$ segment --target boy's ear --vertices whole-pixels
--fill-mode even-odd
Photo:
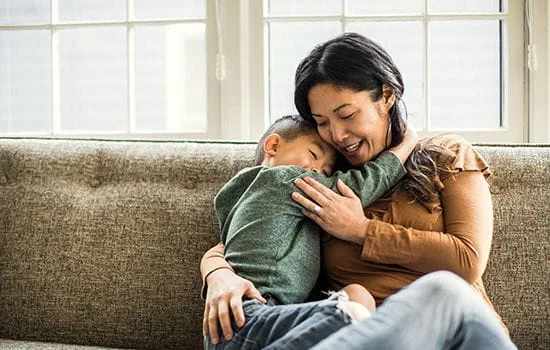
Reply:
[[[282,140],[281,136],[275,133],[266,137],[266,138],[263,145],[265,155],[275,156],[277,152],[278,151]]]

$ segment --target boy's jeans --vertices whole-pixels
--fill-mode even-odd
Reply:
[[[348,299],[346,294],[336,293],[327,300],[315,302],[287,305],[267,306],[255,300],[248,300],[243,303],[243,307],[246,321],[244,326],[240,330],[233,322],[234,336],[230,341],[225,341],[222,337],[217,345],[210,344],[210,339],[206,336],[204,341],[205,349],[253,349],[276,348],[285,349],[289,348],[306,349],[311,347],[334,332],[351,323],[351,317],[337,306],[339,302]]]
[[[346,327],[342,327],[350,321],[346,314],[336,307],[325,308],[325,312],[307,312],[315,303],[291,305],[293,312],[283,319],[287,330],[297,327],[282,335],[267,320],[277,320],[276,314],[258,323],[258,330],[251,325],[245,335],[239,332],[241,342],[233,348],[256,349],[260,348],[275,349],[306,349],[313,348],[317,350],[356,349],[517,349],[493,313],[486,304],[463,279],[449,272],[440,271],[426,275],[386,300],[370,317]],[[230,341],[210,348],[211,349],[229,349]],[[301,324],[309,325],[307,330],[297,330]],[[258,303],[248,302],[247,306],[263,306]],[[291,320],[294,315],[301,315],[303,319]],[[312,321],[303,318],[309,315]],[[302,314],[300,307],[306,308]],[[241,331],[247,327],[248,320]]]

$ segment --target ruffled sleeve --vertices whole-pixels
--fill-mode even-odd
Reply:
[[[438,160],[438,166],[443,169],[447,169],[451,172],[440,171],[439,177],[440,189],[444,188],[443,183],[448,177],[460,172],[469,171],[480,171],[486,180],[491,174],[488,164],[474,147],[465,139],[461,136],[457,135],[442,135],[428,139],[427,143],[435,143],[447,150],[448,155],[441,156]]]

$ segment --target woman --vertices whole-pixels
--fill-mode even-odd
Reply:
[[[304,213],[328,232],[323,243],[323,260],[330,287],[337,288],[353,283],[361,284],[372,294],[379,305],[392,295],[371,317],[355,325],[341,329],[318,346],[327,347],[345,343],[349,347],[372,345],[390,347],[410,344],[411,339],[416,339],[422,347],[436,346],[479,345],[491,342],[500,346],[512,347],[486,294],[481,278],[487,263],[492,237],[492,206],[486,178],[490,175],[487,165],[469,143],[457,136],[444,136],[420,142],[406,164],[408,175],[387,196],[368,208],[363,209],[357,196],[348,188],[340,186],[340,195],[310,179],[295,183],[307,196],[294,192],[293,199],[305,208]],[[321,138],[336,148],[354,166],[360,166],[401,141],[406,129],[406,122],[401,100],[404,90],[401,74],[386,51],[372,41],[358,34],[348,33],[317,46],[298,66],[295,79],[295,104],[302,117],[315,122]],[[214,343],[218,335],[218,320],[226,338],[232,336],[230,312],[239,326],[243,325],[241,297],[262,299],[251,283],[238,277],[223,260],[223,245],[218,245],[206,253],[200,266],[208,288],[204,327]],[[447,270],[463,278],[454,278],[448,273],[431,274],[413,283],[421,277],[439,270]],[[411,319],[427,321],[421,327],[412,327]],[[472,292],[469,284],[484,301],[484,306]],[[392,332],[400,332],[401,337],[391,336]],[[460,334],[461,330],[473,338]]]

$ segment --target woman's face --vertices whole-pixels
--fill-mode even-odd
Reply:
[[[356,91],[346,88],[341,88],[329,83],[317,84],[309,91],[308,100],[312,115],[316,122],[318,131],[322,139],[334,147],[347,158],[353,166],[360,166],[373,159],[384,150],[391,142],[391,134],[388,130],[389,124],[389,110],[395,100],[390,90],[389,97],[385,88],[384,96],[374,103],[368,91]]]

